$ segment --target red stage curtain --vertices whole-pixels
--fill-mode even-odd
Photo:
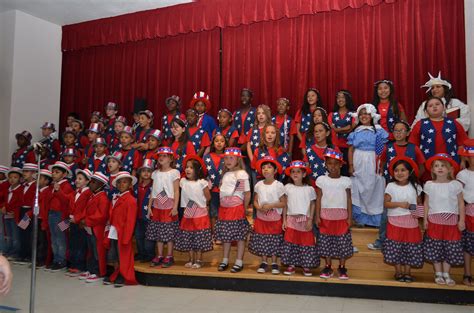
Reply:
[[[103,111],[104,105],[109,101],[114,101],[120,105],[120,114],[126,116],[130,121],[133,108],[133,102],[136,97],[142,97],[147,99],[149,108],[155,113],[155,125],[160,125],[161,117],[165,107],[164,102],[167,97],[174,94],[179,95],[183,100],[183,107],[187,108],[190,99],[196,90],[205,90],[212,95],[212,101],[218,103],[219,87],[219,29],[216,30],[124,44],[90,48],[82,50],[63,53],[61,104],[61,120],[64,126],[65,116],[70,112],[79,112],[87,127],[90,113],[95,110]]]
[[[393,2],[397,0],[257,0],[204,0],[186,4],[152,10],[143,11],[110,18],[106,18],[87,22],[63,26],[63,34],[62,47],[63,51],[77,50],[94,46],[98,46],[130,42],[202,31],[211,30],[217,27],[223,28],[233,26],[245,25],[257,22],[297,17],[306,14],[314,14],[319,12],[338,11],[348,8],[359,8],[365,5],[375,6],[383,2]]]
[[[448,78],[456,89],[458,98],[466,100],[466,75],[464,21],[464,5],[462,0],[451,1],[441,0],[401,0],[391,4],[383,3],[378,6],[301,16],[293,19],[283,19],[223,29],[223,87],[222,104],[234,110],[239,104],[239,92],[242,87],[248,87],[254,90],[254,105],[265,103],[276,109],[275,101],[279,96],[291,99],[293,113],[301,106],[305,90],[312,86],[319,89],[327,109],[332,110],[337,90],[343,88],[351,91],[357,104],[371,102],[374,82],[384,78],[393,79],[399,100],[406,109],[409,119],[413,118],[419,105],[425,97],[425,89],[419,88],[428,78],[427,71],[435,75],[441,70],[443,78]]]

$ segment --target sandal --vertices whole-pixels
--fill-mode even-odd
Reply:
[[[227,269],[229,265],[226,263],[220,263],[218,266],[218,271],[222,271],[220,272],[227,270]]]
[[[442,275],[435,275],[435,283],[439,285],[445,285],[446,283],[446,282]]]
[[[187,268],[192,268],[193,267],[193,263],[191,260],[185,264],[184,267]]]
[[[409,274],[405,274],[403,278],[403,281],[409,283],[415,282],[414,281],[414,277]]]
[[[456,284],[454,280],[449,276],[444,276],[444,279],[446,283],[446,285],[450,286],[454,286]]]
[[[231,269],[230,272],[233,273],[237,273],[243,270],[243,264],[242,266],[236,265],[234,264]]]
[[[192,268],[195,269],[200,269],[202,266],[202,261],[198,260],[193,264],[192,263]]]
[[[405,278],[403,274],[401,273],[395,273],[394,276],[394,278],[396,281],[403,282],[405,281]]]
[[[472,286],[472,276],[470,275],[463,275],[463,284],[467,286]]]

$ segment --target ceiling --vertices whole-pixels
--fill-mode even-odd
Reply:
[[[140,11],[165,7],[185,3],[192,2],[192,0],[0,0],[0,12],[10,10],[18,10],[59,25],[64,25],[77,23],[85,21],[114,16]]]

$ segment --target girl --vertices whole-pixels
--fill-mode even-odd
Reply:
[[[241,146],[239,147],[246,152],[244,144],[246,144],[246,138],[248,133],[255,123],[256,113],[256,109],[252,105],[253,92],[249,88],[245,88],[241,90],[240,97],[240,109],[234,112],[233,119],[233,123],[234,127],[238,130],[239,134],[239,138],[238,142]]]
[[[258,148],[255,149],[252,160],[251,165],[253,170],[256,178],[260,179],[264,176],[255,174],[258,169],[257,164],[258,161],[266,156],[270,156],[276,159],[279,163],[283,170],[278,174],[281,174],[287,167],[291,161],[291,157],[281,145],[280,147],[280,139],[277,127],[273,124],[265,125],[262,130],[262,134],[260,142]],[[279,180],[283,179],[279,175]]]
[[[317,107],[323,107],[323,103],[322,99],[318,90],[314,88],[309,88],[306,92],[304,96],[302,107],[297,112],[295,118],[297,132],[297,136],[300,142],[304,142],[303,137],[302,139],[303,134],[307,131],[310,125],[313,113]]]
[[[393,179],[386,187],[384,198],[384,207],[387,208],[388,221],[386,238],[384,239],[382,252],[384,256],[384,261],[395,266],[395,280],[402,282],[413,282],[414,278],[411,275],[411,267],[423,267],[423,253],[422,238],[418,223],[418,217],[413,209],[421,204],[421,186],[417,184],[418,167],[414,160],[406,156],[397,156],[390,161],[389,168],[390,174]]]
[[[326,279],[332,277],[333,273],[331,266],[332,258],[339,258],[338,276],[340,280],[345,280],[349,279],[345,265],[345,260],[353,255],[353,250],[351,234],[349,228],[351,224],[351,181],[349,177],[341,177],[341,169],[344,162],[342,153],[336,151],[328,148],[324,154],[328,175],[318,177],[316,183],[316,211],[315,220],[320,232],[318,245],[321,256],[325,258],[326,266],[321,272],[320,277]]]
[[[463,126],[464,130],[467,132],[470,126],[470,107],[455,97],[452,86],[450,82],[441,78],[441,72],[439,72],[437,77],[433,77],[429,72],[428,74],[430,79],[421,87],[427,87],[427,92],[429,96],[441,98],[446,108],[450,113],[447,112],[447,116],[454,119]],[[420,106],[418,110],[414,121],[412,127],[420,120],[429,117],[425,112],[426,100]]]
[[[143,156],[143,159],[153,159],[156,163],[158,159],[157,150],[161,145],[162,141],[162,134],[160,130],[154,129],[148,135],[146,139],[147,143],[147,147],[148,149]]]
[[[119,109],[117,104],[113,102],[108,102],[106,106],[105,105],[106,121],[106,127],[104,135],[107,138],[111,138],[115,135],[114,132],[115,123],[118,112],[118,108]],[[110,141],[107,142],[110,144]]]
[[[173,253],[174,242],[179,231],[178,216],[178,200],[180,195],[179,184],[180,174],[178,170],[173,167],[175,158],[174,153],[171,148],[166,146],[158,149],[158,160],[159,168],[154,171],[152,175],[153,182],[152,193],[148,205],[148,217],[150,220],[147,227],[146,234],[146,239],[157,242],[158,255],[151,261],[151,267],[161,266],[166,268],[172,266],[174,262]],[[163,258],[163,250],[165,242],[167,245],[167,256]]]
[[[111,152],[119,151],[122,147],[120,143],[120,134],[124,129],[126,125],[127,127],[127,121],[125,117],[121,116],[120,116],[115,119],[114,126],[113,130],[106,136],[106,140],[109,145],[110,149],[110,153]]]
[[[230,249],[232,241],[237,241],[237,258],[231,270],[232,274],[242,271],[243,267],[243,258],[245,246],[245,242],[249,229],[249,224],[245,215],[246,210],[249,206],[250,200],[250,190],[249,177],[244,169],[243,158],[240,148],[232,148],[226,148],[224,154],[224,172],[220,186],[220,206],[218,212],[218,218],[215,227],[215,239],[223,242],[223,259],[218,267],[218,271],[224,271],[228,268]]]
[[[253,162],[254,155],[254,151],[258,148],[260,141],[261,141],[262,131],[264,127],[271,124],[271,112],[270,108],[266,105],[262,104],[257,107],[256,114],[256,123],[248,133],[247,136],[247,153],[249,157],[250,162]]]
[[[129,126],[125,126],[123,130],[119,133],[120,139],[121,149],[120,151],[123,157],[122,160],[122,169],[132,174],[134,177],[137,169],[141,166],[142,158],[138,150],[134,149],[132,145],[134,141],[133,128]]]
[[[351,93],[347,90],[342,89],[337,92],[333,112],[329,113],[328,118],[328,123],[337,136],[337,140],[338,146],[343,154],[345,163],[342,168],[342,174],[348,177],[348,169],[346,164],[348,160],[348,151],[347,138],[349,134],[355,126],[355,121],[351,113],[354,109],[354,105]]]
[[[177,169],[179,173],[182,169],[182,162],[184,158],[188,155],[192,155],[196,154],[194,146],[189,137],[189,134],[186,129],[186,125],[184,121],[178,118],[174,118],[171,123],[171,131],[173,135],[174,140],[171,146],[171,148],[177,158],[175,164],[176,169]]]
[[[379,226],[383,210],[384,178],[381,176],[380,163],[377,157],[382,153],[384,144],[387,142],[388,134],[384,129],[377,124],[380,117],[376,112],[376,108],[371,104],[363,104],[357,108],[357,115],[358,123],[354,131],[348,137],[349,150],[348,154],[349,166],[349,174],[352,175],[352,186],[353,218],[357,224],[362,225]]]
[[[218,133],[223,134],[228,142],[230,147],[236,146],[237,142],[239,138],[239,133],[236,127],[232,125],[232,114],[229,110],[224,108],[218,112],[218,120],[219,126],[213,131],[213,137]]]
[[[84,154],[83,150],[77,140],[77,135],[70,129],[66,129],[64,133],[63,134],[63,143],[61,146],[61,151],[60,158],[64,157],[63,156],[63,152],[67,150],[68,149],[74,149],[75,152],[76,162],[81,163],[83,158],[84,158]]]
[[[176,250],[189,252],[189,260],[184,266],[188,268],[198,269],[202,267],[202,252],[206,252],[213,249],[211,229],[207,204],[211,198],[208,182],[204,178],[207,173],[205,164],[199,156],[193,155],[185,158],[183,163],[185,167],[184,171],[185,177],[180,180],[181,194],[181,207],[185,208],[183,217],[180,224],[180,230],[176,244]]]
[[[220,205],[219,192],[219,188],[222,175],[224,168],[224,162],[223,158],[224,154],[224,149],[228,146],[226,137],[222,134],[218,133],[214,136],[211,147],[210,153],[204,155],[203,159],[206,165],[207,173],[207,179],[210,183],[211,189],[210,212],[209,213],[211,219],[211,223],[213,227],[214,226],[218,213],[218,209]]]
[[[184,120],[185,116],[181,114],[179,110],[181,105],[181,100],[179,96],[173,95],[166,99],[166,106],[168,110],[168,113],[163,115],[161,129],[163,133],[163,143],[166,145],[172,144],[173,140],[172,127],[172,123],[173,119],[177,119]]]
[[[274,157],[267,156],[260,159],[257,163],[258,172],[265,178],[257,183],[255,187],[254,200],[253,205],[257,211],[257,215],[254,224],[253,230],[250,237],[249,250],[252,254],[261,256],[262,261],[256,273],[265,273],[268,267],[268,257],[272,258],[271,272],[276,275],[280,273],[276,258],[280,255],[283,240],[282,223],[282,213],[283,209],[286,205],[286,201],[284,185],[275,179],[275,175],[279,174],[283,171],[280,164]]]
[[[88,159],[88,161],[87,168],[93,173],[97,171],[99,171],[105,174],[106,174],[107,170],[106,154],[107,152],[107,144],[104,138],[97,138],[93,143],[93,147],[95,152],[92,157]]]
[[[453,179],[459,169],[458,164],[446,154],[437,154],[426,161],[426,168],[430,169],[431,175],[433,180],[426,183],[423,191],[425,192],[424,207],[425,208],[424,217],[425,237],[423,242],[425,259],[434,265],[435,273],[435,282],[440,285],[447,284],[449,287],[455,285],[455,281],[450,277],[450,267],[464,264],[461,233],[465,228],[465,209],[461,183]]]
[[[149,110],[145,110],[138,113],[139,117],[139,126],[138,130],[135,134],[135,142],[132,147],[142,152],[147,150],[148,146],[146,140],[149,134],[153,131],[152,127],[154,118],[154,113]]]
[[[463,185],[463,196],[466,203],[465,207],[466,221],[466,228],[462,235],[464,251],[464,271],[463,282],[465,285],[472,286],[471,263],[471,258],[474,253],[474,139],[469,139],[464,142],[464,149],[460,151],[459,155],[465,157],[469,165],[469,166],[458,173],[457,178]]]
[[[314,188],[309,185],[309,181],[307,175],[310,171],[305,162],[297,160],[292,162],[286,170],[286,174],[290,182],[285,187],[285,192],[287,199],[287,205],[283,211],[283,222],[282,229],[285,231],[281,257],[282,263],[288,266],[284,273],[286,275],[294,275],[296,266],[303,267],[303,276],[312,276],[311,268],[319,267],[320,261],[320,257],[317,250],[315,238],[312,229],[315,211],[315,206],[316,194]]]
[[[398,102],[396,98],[394,85],[392,81],[388,80],[381,80],[374,83],[374,91],[372,103],[377,110],[380,115],[380,125],[386,132],[390,132],[393,128],[393,123],[399,120],[406,121],[407,119],[403,108]],[[390,135],[390,140],[392,140],[394,136]]]
[[[272,123],[274,123],[278,129],[280,134],[280,138],[281,144],[286,151],[291,155],[293,150],[294,138],[297,133],[296,124],[293,118],[287,114],[290,108],[290,101],[286,98],[279,98],[277,101],[277,115],[272,117]]]
[[[329,125],[328,121],[328,117],[326,109],[317,107],[312,115],[312,119],[309,127],[302,137],[302,141],[299,146],[302,152],[302,155],[306,155],[307,151],[305,151],[315,143],[314,134],[314,128],[317,123],[321,123],[323,122]],[[331,130],[331,140],[332,144],[337,145],[337,138],[336,133]]]
[[[205,150],[211,145],[208,133],[202,128],[197,126],[198,118],[198,112],[194,109],[188,109],[186,112],[187,127],[187,131],[189,135],[191,141],[198,156],[202,157]]]

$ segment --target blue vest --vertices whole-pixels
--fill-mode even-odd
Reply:
[[[187,146],[186,143],[183,147],[183,149],[180,154],[179,153],[176,160],[176,164],[175,168],[181,173],[182,169],[182,164],[187,154]]]
[[[212,134],[213,132],[217,127],[216,120],[215,122],[214,118],[206,113],[204,113],[201,120],[201,124],[200,126],[204,131],[208,133],[209,138],[212,138]]]
[[[26,162],[26,158],[31,149],[30,147],[26,147],[22,153],[19,153],[19,148],[12,156],[12,161],[11,166],[14,167],[23,168],[24,163]]]
[[[289,115],[286,115],[286,117],[284,121],[279,129],[280,135],[280,142],[282,146],[286,149],[288,149],[290,140],[290,131],[292,119]],[[273,117],[272,118],[272,123],[276,125],[276,116],[275,116]]]
[[[306,149],[308,161],[310,165],[311,172],[310,179],[314,181],[320,176],[326,175],[327,172],[324,159],[319,158],[318,154],[310,147]]]
[[[76,162],[74,165],[69,168],[72,174],[71,177],[67,178],[67,179],[72,187],[75,188],[76,171],[79,167]]]
[[[233,125],[231,125],[226,133],[223,133],[221,128],[219,127],[216,128],[216,134],[221,134],[225,137],[226,137],[228,141],[230,140],[233,133],[237,130],[235,126]]]
[[[122,167],[124,171],[128,171],[126,172],[132,173],[134,166],[134,159],[135,149],[132,148],[132,149],[127,152],[127,153],[123,155],[122,162]]]
[[[93,157],[88,158],[88,163],[87,167],[92,173],[96,172],[100,172],[104,174],[107,174],[107,166],[106,157],[103,158],[97,169],[95,169],[94,162],[94,155],[91,156]]]
[[[312,114],[310,113],[304,114],[302,111],[302,118],[300,126],[300,132],[302,133],[306,132],[309,128],[310,127]]]
[[[344,118],[341,118],[341,115],[337,112],[333,112],[333,116],[332,121],[336,128],[343,128],[352,124],[352,117],[350,113],[351,112],[347,112]],[[349,133],[337,133],[337,138],[342,138],[347,140]]]
[[[395,149],[395,143],[393,142],[388,142],[386,145],[386,161],[384,169],[384,176],[387,181],[390,181],[391,177],[388,170],[389,164],[391,160],[397,156]],[[408,143],[406,147],[405,154],[405,156],[410,158],[416,161],[415,145],[411,143]]]
[[[219,163],[218,167],[216,167],[212,158],[210,154],[205,154],[203,158],[208,174],[208,178],[211,182],[213,187],[219,187],[224,167],[224,160],[222,157]]]
[[[143,199],[142,208],[137,208],[142,210],[142,215],[144,219],[148,220],[147,216],[148,210],[148,205],[151,193],[152,187],[150,186],[146,191]],[[138,187],[139,183],[135,184],[133,188],[134,196],[137,200],[137,205],[138,203]]]
[[[163,137],[165,140],[172,139],[173,139],[173,135],[171,131],[171,120],[168,120],[168,114],[165,114],[162,118],[162,127]],[[179,118],[180,116],[180,112],[178,112],[174,115],[173,119],[175,118]]]
[[[246,134],[247,134],[250,129],[254,126],[256,115],[256,109],[253,107],[251,107],[248,112],[247,117],[242,126],[242,114],[241,110],[236,111],[234,117],[234,121],[233,125],[238,129],[239,135]]]
[[[53,144],[55,140],[51,138],[48,137],[43,143],[43,146],[47,148],[48,149],[50,153],[49,154],[49,158],[55,160],[57,160],[59,156],[58,156],[56,151],[54,151]]]
[[[436,154],[435,140],[436,136],[436,131],[433,124],[429,118],[425,118],[420,121],[421,125],[420,130],[420,148],[424,155],[426,159],[431,157]],[[444,139],[446,146],[447,150],[447,154],[451,156],[459,165],[460,159],[457,153],[457,142],[456,144],[457,131],[454,120],[449,118],[445,118],[442,129],[442,135]]]
[[[258,147],[260,143],[261,134],[259,129],[258,130],[258,127],[252,129],[252,135],[250,139],[250,144],[252,152],[254,152]]]
[[[289,154],[285,151],[283,153],[279,154],[276,158],[282,167],[282,174],[278,175],[278,180],[282,180],[286,177],[284,171],[285,173],[285,169],[289,166],[291,162],[291,158]],[[268,150],[267,147],[263,147],[259,149],[259,153],[257,155],[257,160],[259,160],[267,156],[271,156],[271,155]]]
[[[191,143],[192,142],[196,152],[198,152],[201,147],[202,139],[205,133],[206,133],[202,128],[198,128],[192,137],[190,134]],[[188,132],[189,133],[189,130]]]
[[[115,133],[114,129],[115,123],[116,118],[115,118],[111,120],[107,120],[107,124],[104,133],[104,137],[107,138],[107,137],[112,138],[114,137]]]
[[[120,192],[115,186],[114,188],[110,182],[110,174],[109,176],[109,184],[108,184],[104,187],[104,191],[105,191],[110,201],[112,201],[113,197],[116,195],[120,194]]]

